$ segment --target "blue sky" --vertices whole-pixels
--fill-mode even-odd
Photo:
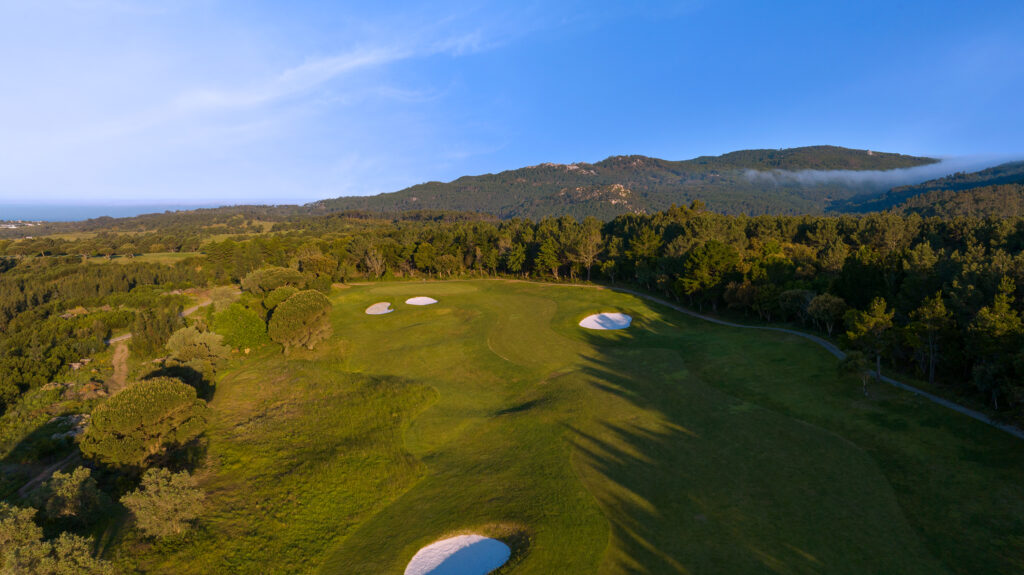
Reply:
[[[0,0],[0,203],[298,203],[329,197],[394,191],[409,185],[548,162],[596,161],[621,153],[680,159],[747,148],[832,144],[906,153],[951,156],[1021,154],[1024,145],[1024,2],[762,2],[601,2],[297,2],[190,0]]]

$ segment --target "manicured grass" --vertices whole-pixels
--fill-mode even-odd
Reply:
[[[217,419],[209,434],[209,462],[199,474],[212,499],[202,527],[185,540],[148,547],[128,539],[120,550],[151,572],[399,574],[419,547],[450,534],[474,531],[503,538],[513,546],[514,560],[502,573],[530,574],[735,573],[1015,573],[1024,568],[1024,446],[1015,438],[898,390],[876,386],[865,399],[856,380],[838,376],[834,357],[799,337],[712,325],[630,296],[602,290],[496,281],[374,284],[339,290],[333,295],[335,336],[316,350],[285,358],[272,350],[240,361],[220,379],[212,404]],[[635,317],[626,332],[591,332],[575,325],[586,314],[619,310]],[[367,317],[362,310],[376,301],[392,301],[395,313]],[[427,307],[406,306],[403,300],[420,294],[440,300]]]

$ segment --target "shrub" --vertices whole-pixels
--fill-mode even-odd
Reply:
[[[79,523],[84,523],[101,507],[102,495],[95,480],[91,476],[91,470],[85,467],[78,467],[70,473],[55,472],[50,479],[43,484],[38,496],[40,508],[44,516],[49,520],[72,519]]]
[[[56,540],[43,541],[43,531],[33,520],[35,510],[16,507],[0,502],[0,567],[3,573],[26,575],[111,575],[114,569],[110,563],[93,557],[91,550],[93,546],[91,540],[64,532]]]
[[[133,514],[139,527],[148,535],[158,537],[166,537],[181,534],[201,515],[204,506],[205,494],[197,487],[193,478],[187,472],[173,473],[166,469],[151,469],[146,472],[138,489],[122,497],[121,502]]]

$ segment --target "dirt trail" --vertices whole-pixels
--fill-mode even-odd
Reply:
[[[41,484],[52,476],[55,472],[60,470],[74,462],[79,462],[81,459],[81,454],[77,451],[75,451],[63,459],[49,466],[21,487],[18,491],[19,497],[24,498],[37,486]]]
[[[122,390],[126,385],[128,373],[128,367],[127,362],[130,352],[128,346],[122,339],[115,348],[112,361],[114,369],[113,374],[106,383],[109,394],[115,394]]]

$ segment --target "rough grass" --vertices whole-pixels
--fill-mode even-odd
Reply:
[[[148,547],[129,537],[120,550],[151,572],[400,574],[418,548],[451,534],[474,531],[503,538],[513,546],[515,561],[501,573],[531,574],[736,573],[1012,573],[1024,569],[1023,449],[1015,438],[897,390],[876,386],[865,399],[856,380],[837,376],[835,358],[798,337],[711,325],[622,294],[590,289],[479,280],[469,282],[380,284],[341,290],[334,296],[335,337],[316,351],[287,359],[270,352],[242,361],[221,379],[213,401],[217,422],[209,434],[209,462],[199,474],[212,502],[201,528],[185,540]],[[620,332],[589,332],[575,325],[586,314],[616,309],[634,316],[633,328]],[[392,301],[395,313],[367,317],[362,310],[375,301]],[[405,306],[405,297],[433,296],[441,303],[424,307]]]
[[[160,264],[173,265],[186,259],[197,257],[205,257],[204,254],[193,252],[161,252],[159,253],[152,253],[140,254],[132,257],[122,256],[115,256],[108,258],[101,256],[92,257],[88,258],[88,262],[100,264],[113,263],[123,265],[133,263],[156,263]]]

